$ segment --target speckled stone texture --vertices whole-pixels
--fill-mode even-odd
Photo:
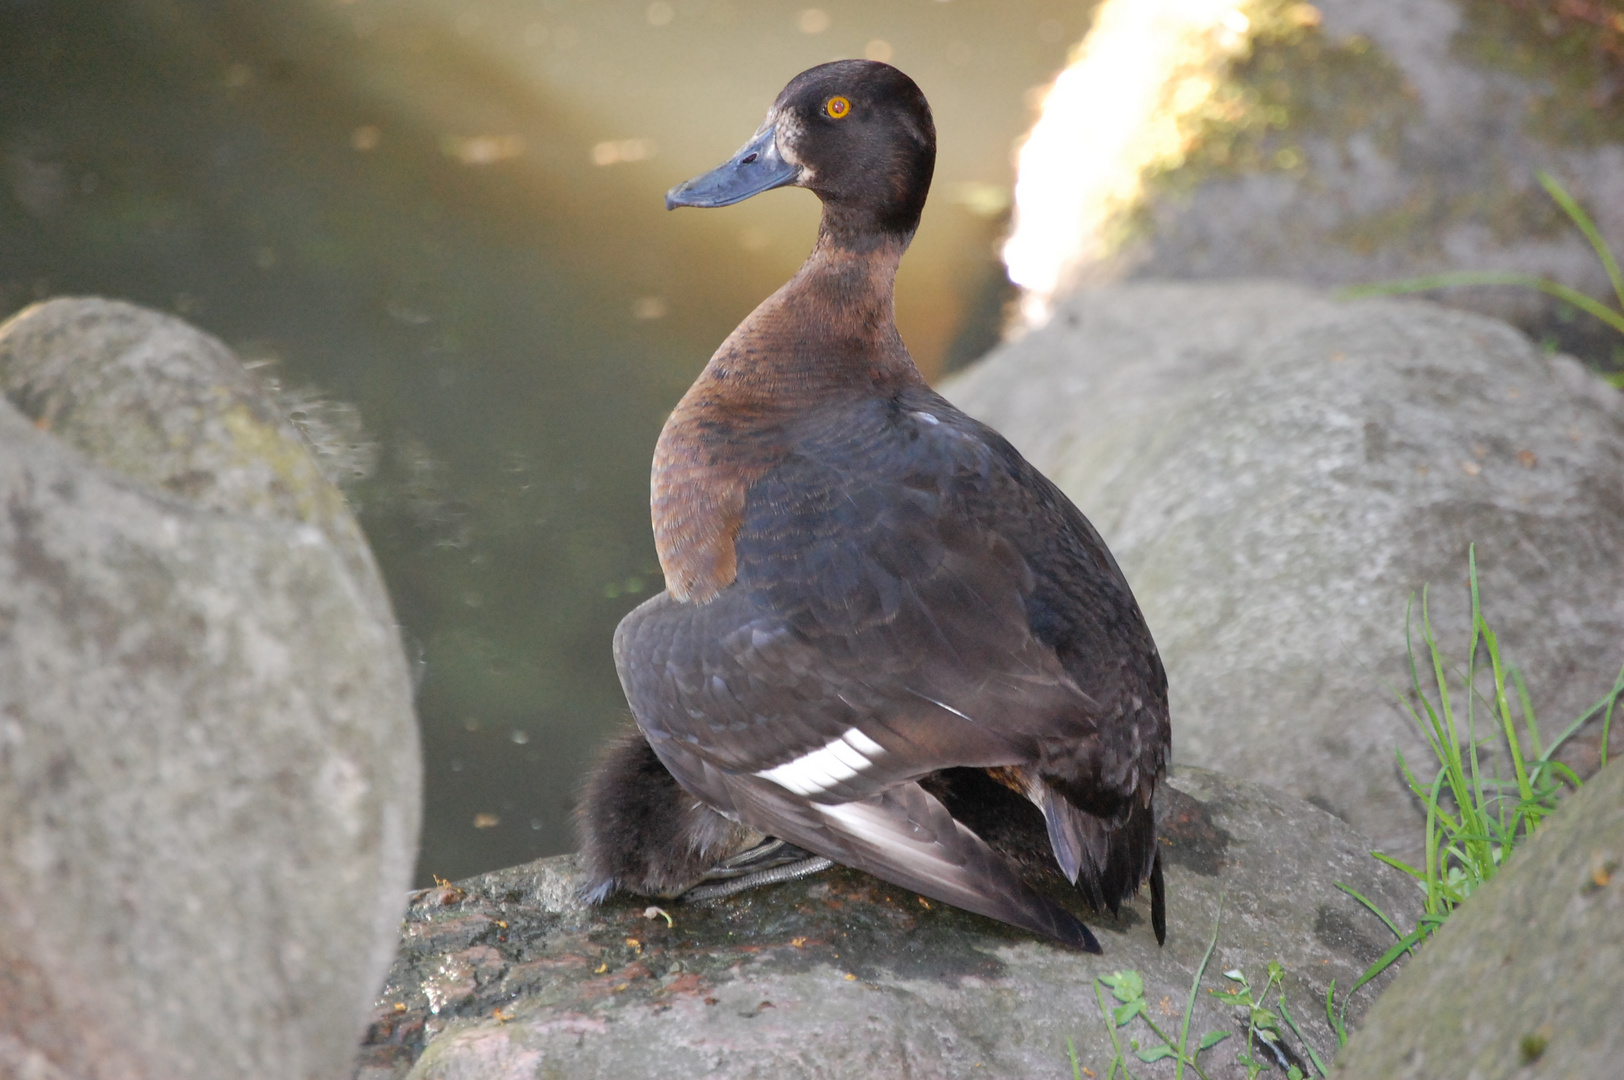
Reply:
[[[347,1075],[371,1000],[390,963],[419,824],[420,765],[409,678],[386,594],[353,518],[273,404],[224,345],[177,320],[123,303],[61,299],[26,310],[0,328],[0,839],[0,1076],[47,1080],[312,1080]]]
[[[1460,909],[1372,1008],[1362,1029],[1348,1045],[1335,1075],[1339,1080],[1495,1080],[1499,1078],[1604,1078],[1624,1074],[1624,1024],[1619,1021],[1624,995],[1624,763],[1611,764],[1585,785],[1498,874]]]
[[[1475,542],[1485,611],[1508,661],[1521,669],[1546,732],[1558,730],[1608,692],[1624,659],[1624,397],[1569,358],[1544,355],[1504,323],[1418,301],[1341,302],[1285,283],[1145,284],[1077,293],[1047,327],[1005,346],[942,388],[950,399],[1001,431],[1075,500],[1109,542],[1141,604],[1170,674],[1175,759],[1275,785],[1344,817],[1389,852],[1418,858],[1422,819],[1394,761],[1396,746],[1418,767],[1432,759],[1397,702],[1411,679],[1404,646],[1407,604],[1428,584],[1438,641],[1457,666],[1467,662],[1467,547]],[[1598,762],[1598,722],[1571,743],[1568,759],[1583,773]]]
[[[386,985],[362,1059],[362,1080],[486,1080],[552,1077],[726,1078],[1021,1077],[1069,1075],[1067,1039],[1073,1040],[1080,1064],[1103,1078],[1113,1051],[1092,982],[1095,976],[1130,968],[1142,974],[1152,1016],[1165,1031],[1176,1032],[1191,982],[1217,926],[1218,941],[1196,1001],[1190,1047],[1210,1030],[1244,1031],[1244,1022],[1205,992],[1228,984],[1221,972],[1239,967],[1259,986],[1272,959],[1286,964],[1287,1007],[1323,1057],[1334,1044],[1325,1021],[1324,996],[1331,979],[1346,988],[1394,939],[1376,918],[1335,887],[1340,881],[1364,893],[1409,927],[1418,912],[1417,893],[1405,878],[1369,857],[1367,842],[1328,813],[1260,786],[1189,769],[1176,776],[1160,805],[1169,903],[1169,943],[1157,949],[1143,897],[1116,919],[1085,914],[1100,936],[1104,956],[1081,954],[842,868],[706,905],[665,903],[671,926],[635,897],[584,910],[573,898],[579,875],[573,855],[544,860],[420,894],[408,916],[399,960]],[[1244,1077],[1235,1059],[1242,1038],[1234,1036],[1198,1058],[1213,1080]],[[1136,1077],[1173,1076],[1173,1063],[1133,1064]],[[1118,1037],[1151,1046],[1155,1037],[1136,1019]],[[1353,1017],[1368,1003],[1368,989],[1354,999]]]

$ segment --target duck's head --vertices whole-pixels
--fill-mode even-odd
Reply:
[[[824,202],[824,229],[859,235],[890,234],[908,238],[917,226],[934,170],[935,134],[930,108],[911,78],[885,63],[847,59],[820,65],[797,75],[778,96],[756,134],[731,159],[715,169],[675,187],[665,197],[668,206],[724,207],[774,188],[792,185],[812,190]]]

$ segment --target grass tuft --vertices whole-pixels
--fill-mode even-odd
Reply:
[[[1350,287],[1340,293],[1347,298],[1413,293],[1451,287],[1481,285],[1510,285],[1531,288],[1544,293],[1590,315],[1624,336],[1624,277],[1617,260],[1589,214],[1554,177],[1542,170],[1536,174],[1540,184],[1585,237],[1605,269],[1618,303],[1616,307],[1549,278],[1511,272],[1475,271],[1452,272]],[[1624,388],[1624,371],[1603,376],[1616,387]]]
[[[1352,994],[1430,937],[1455,909],[1487,881],[1558,805],[1565,788],[1577,788],[1582,781],[1553,755],[1596,714],[1603,714],[1600,761],[1606,765],[1613,712],[1624,690],[1624,667],[1607,693],[1549,742],[1544,741],[1524,680],[1501,656],[1498,638],[1483,616],[1474,548],[1468,551],[1471,627],[1466,668],[1451,679],[1449,664],[1432,631],[1426,589],[1422,592],[1420,633],[1429,663],[1419,665],[1410,631],[1413,602],[1406,619],[1406,645],[1415,704],[1401,698],[1402,707],[1425,739],[1436,762],[1435,772],[1418,776],[1399,750],[1396,757],[1410,789],[1426,809],[1424,862],[1417,867],[1380,851],[1372,856],[1414,878],[1425,895],[1423,913],[1415,928],[1406,935],[1370,900],[1344,884],[1338,886],[1382,919],[1398,941],[1345,993],[1340,1010],[1333,1010],[1332,993],[1327,994],[1327,1015],[1341,1045],[1346,1042],[1345,1012]],[[1503,750],[1510,771],[1486,763],[1490,745]],[[1476,684],[1486,671],[1493,685],[1481,694]]]
[[[1418,926],[1406,933],[1369,898],[1342,883],[1337,886],[1381,919],[1397,941],[1337,1001],[1334,980],[1325,994],[1325,1014],[1339,1050],[1348,1040],[1346,1013],[1351,996],[1423,942],[1482,885],[1558,806],[1565,789],[1580,787],[1580,778],[1554,754],[1597,714],[1602,716],[1600,762],[1606,766],[1613,713],[1624,695],[1624,667],[1604,696],[1547,742],[1544,738],[1523,677],[1501,655],[1498,637],[1483,616],[1474,547],[1468,554],[1471,626],[1465,669],[1458,668],[1445,656],[1432,629],[1427,589],[1421,594],[1419,636],[1427,654],[1419,660],[1413,630],[1414,598],[1406,615],[1406,647],[1414,701],[1398,696],[1402,707],[1424,738],[1437,764],[1430,774],[1415,772],[1399,751],[1396,756],[1410,789],[1426,808],[1425,859],[1419,867],[1378,851],[1371,855],[1413,877],[1426,896]],[[1129,1058],[1149,1063],[1172,1058],[1178,1080],[1187,1066],[1203,1080],[1207,1077],[1196,1058],[1231,1035],[1212,1030],[1190,1047],[1190,1026],[1197,993],[1218,942],[1223,900],[1211,938],[1191,985],[1176,1042],[1154,1022],[1148,1010],[1142,976],[1132,969],[1095,977],[1094,992],[1114,1050],[1103,1080],[1134,1080]],[[1236,1058],[1250,1080],[1269,1067],[1284,1072],[1288,1080],[1301,1080],[1312,1071],[1325,1078],[1331,1070],[1286,1008],[1283,964],[1271,961],[1262,990],[1256,990],[1238,968],[1223,972],[1230,985],[1208,991],[1224,1003],[1247,1009],[1247,1028]],[[1118,1031],[1138,1019],[1160,1042],[1146,1046],[1131,1038],[1125,1047]],[[1072,1040],[1066,1041],[1075,1080],[1097,1075],[1081,1067]],[[1525,1062],[1536,1059],[1545,1046],[1530,1035],[1521,1047]],[[1289,1044],[1287,1030],[1307,1055],[1306,1062]]]

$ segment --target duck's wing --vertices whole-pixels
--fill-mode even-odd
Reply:
[[[739,578],[708,604],[679,603],[663,594],[627,616],[616,635],[617,666],[638,721],[669,765],[674,746],[728,777],[768,782],[791,802],[757,799],[737,808],[742,821],[843,862],[855,857],[755,813],[786,815],[785,805],[832,807],[875,799],[928,773],[951,766],[1054,765],[1101,809],[1113,814],[1161,770],[1157,733],[1133,708],[1144,648],[1155,658],[1133,600],[1103,547],[1066,501],[1001,441],[936,398],[921,410],[884,402],[808,418],[795,435],[794,450],[750,488],[735,545]],[[862,858],[876,875],[897,881],[877,848]],[[834,828],[824,810],[807,809],[824,833]],[[1063,835],[1075,816],[1052,814]],[[673,768],[690,791],[700,786]],[[1086,836],[1069,847],[1086,851]]]
[[[1088,927],[1062,907],[1037,893],[1016,875],[1005,860],[950,815],[943,805],[914,782],[902,783],[868,799],[830,804],[814,802],[758,777],[717,769],[685,746],[670,739],[656,739],[652,745],[674,777],[706,801],[740,820],[770,822],[773,835],[899,886],[1094,953],[1102,950]]]
[[[689,742],[717,767],[763,774],[820,802],[851,801],[947,766],[1050,762],[1086,787],[1100,810],[1136,792],[1145,773],[1159,774],[1165,749],[1165,691],[1153,644],[1119,570],[1082,516],[1000,438],[936,398],[931,412],[881,401],[810,417],[793,439],[794,451],[750,487],[735,544],[738,579],[708,604],[679,603],[663,595],[632,612],[617,631],[616,652],[623,682],[641,723]]]

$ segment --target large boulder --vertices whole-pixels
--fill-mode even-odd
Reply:
[[[1017,229],[1007,252],[1013,280],[1032,288],[1033,312],[1081,280],[1281,277],[1324,286],[1449,271],[1498,271],[1548,275],[1605,297],[1612,293],[1601,263],[1536,181],[1539,169],[1555,174],[1590,210],[1616,250],[1624,247],[1624,34],[1616,3],[1531,0],[1255,0],[1237,4],[1149,0],[1105,0],[1073,68],[1063,75],[1023,153],[1017,189]],[[1613,341],[1598,322],[1563,320],[1548,298],[1530,289],[1470,289],[1452,298],[1608,359]]]
[[[1103,533],[1137,594],[1169,672],[1176,758],[1280,787],[1340,815],[1389,851],[1418,858],[1422,820],[1394,761],[1395,748],[1429,777],[1431,758],[1398,702],[1411,681],[1404,636],[1412,598],[1417,635],[1424,586],[1441,645],[1457,668],[1467,663],[1467,548],[1475,543],[1485,611],[1506,657],[1522,671],[1547,736],[1604,696],[1624,660],[1624,397],[1566,357],[1544,355],[1505,323],[1417,301],[1337,302],[1302,287],[1257,284],[1134,284],[1078,294],[1064,303],[1048,326],[1002,348],[943,388],[949,398],[1001,431],[1068,493]],[[1569,749],[1582,773],[1596,765],[1598,720]]]
[[[1085,915],[1099,934],[1104,956],[1082,954],[841,868],[706,905],[665,902],[669,922],[645,900],[619,898],[600,908],[583,908],[575,898],[580,879],[574,855],[553,858],[418,894],[363,1057],[362,1080],[404,1077],[441,1080],[530,1080],[538,1076],[673,1078],[771,1077],[867,1080],[876,1076],[1003,1077],[1067,1075],[1069,1039],[1081,1065],[1104,1077],[1114,1052],[1094,978],[1125,970],[1139,973],[1152,1021],[1176,1040],[1196,973],[1216,930],[1217,942],[1197,992],[1187,1045],[1193,1051],[1208,1031],[1232,1033],[1197,1059],[1213,1080],[1245,1077],[1236,1060],[1246,1022],[1207,991],[1238,986],[1221,973],[1238,968],[1260,992],[1272,960],[1284,964],[1287,1008],[1304,1036],[1327,1062],[1336,1047],[1324,1011],[1331,982],[1344,991],[1394,940],[1379,920],[1336,886],[1345,883],[1411,927],[1420,907],[1412,884],[1368,855],[1368,842],[1328,813],[1264,787],[1183,769],[1164,791],[1159,813],[1167,872],[1169,934],[1165,948],[1157,948],[1143,898],[1114,918]],[[1161,1042],[1136,1018],[1116,1032],[1137,1076],[1173,1075],[1173,1061],[1141,1067],[1128,1044],[1148,1050]],[[1307,1050],[1288,1030],[1285,1045],[1302,1058]],[[1352,1019],[1367,1004],[1368,987],[1353,998]]]
[[[1624,762],[1601,771],[1527,842],[1497,875],[1456,912],[1370,1010],[1363,1030],[1347,1045],[1337,1080],[1428,1080],[1618,1076],[1624,1059],[1624,1028],[1617,1013],[1624,998]]]
[[[420,765],[407,669],[385,590],[354,520],[295,432],[232,354],[217,341],[174,319],[122,303],[61,299],[25,310],[0,328],[0,898],[0,1076],[50,1080],[313,1080],[344,1075],[392,953],[419,830]]]

